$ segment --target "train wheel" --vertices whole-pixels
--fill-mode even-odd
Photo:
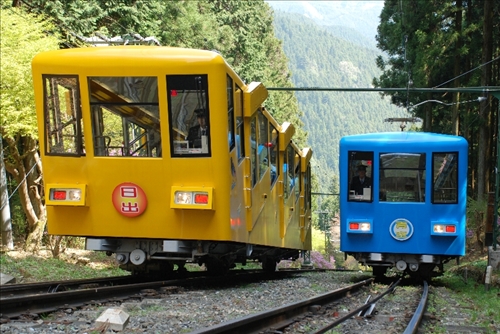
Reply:
[[[430,279],[431,281],[433,275],[433,271],[435,267],[435,264],[420,264],[418,271],[417,270],[416,275],[412,275],[410,271],[410,276],[415,276],[420,280],[430,282]]]
[[[226,274],[229,270],[229,265],[228,265],[222,260],[216,257],[211,256],[213,257],[207,257],[204,261],[206,267],[209,274],[214,275],[222,275]]]
[[[169,276],[173,273],[174,267],[173,263],[172,263],[168,261],[161,261],[160,264],[160,271],[162,276]]]
[[[373,272],[373,276],[378,277],[376,278],[384,277],[387,270],[387,267],[385,266],[373,266],[372,268]]]
[[[277,261],[273,258],[266,258],[262,260],[262,269],[267,272],[274,272],[276,271]]]

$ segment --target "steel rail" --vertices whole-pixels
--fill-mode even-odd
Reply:
[[[312,333],[313,334],[319,334],[327,332],[327,331],[341,323],[349,319],[354,316],[358,313],[363,311],[369,308],[373,304],[374,304],[379,300],[389,293],[391,293],[401,281],[401,278],[400,278],[392,284],[390,286],[387,290],[377,297],[371,301],[367,303],[352,311],[346,315],[339,319],[327,325]]]
[[[9,295],[28,294],[45,293],[62,291],[76,289],[81,286],[90,285],[111,285],[122,284],[123,282],[132,281],[139,282],[141,279],[137,276],[115,276],[113,277],[108,277],[88,279],[66,280],[30,283],[16,284],[8,284],[0,285],[0,294],[1,298],[10,297]]]
[[[423,320],[424,313],[427,303],[428,292],[429,288],[428,287],[428,283],[424,280],[424,284],[422,296],[416,311],[415,312],[412,318],[405,331],[404,330],[404,334],[413,334],[417,333],[419,325],[420,325],[422,318]]]
[[[254,334],[258,333],[265,329],[273,328],[277,327],[281,328],[295,321],[293,318],[310,311],[310,307],[316,305],[325,305],[340,297],[345,295],[350,292],[358,289],[365,285],[369,284],[375,280],[371,278],[344,288],[340,288],[328,293],[324,294],[298,302],[289,304],[281,307],[225,322],[208,328],[199,329],[191,332],[188,334],[233,334],[237,333]]]
[[[251,272],[241,271],[235,271],[224,276],[206,276],[206,272],[196,272],[194,276],[174,279],[145,282],[114,286],[84,288],[79,290],[63,291],[52,293],[35,294],[9,297],[1,296],[0,301],[2,308],[0,312],[0,317],[7,318],[15,318],[25,314],[36,314],[52,312],[58,309],[65,308],[79,307],[83,305],[100,301],[106,301],[110,299],[139,298],[144,294],[144,290],[159,289],[170,286],[205,286],[223,284],[232,284],[249,281],[279,279],[294,274],[312,271],[315,270],[278,271],[270,273],[260,270]],[[200,274],[205,274],[205,276],[200,276]]]

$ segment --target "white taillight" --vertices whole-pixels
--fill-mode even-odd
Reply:
[[[192,204],[193,202],[193,194],[194,193],[190,192],[177,191],[175,194],[175,203],[178,204]]]
[[[433,227],[433,232],[441,234],[442,233],[456,233],[456,226],[454,225],[436,224]]]
[[[362,231],[370,231],[371,227],[371,224],[369,223],[360,223],[359,228]]]
[[[444,225],[434,225],[434,229],[433,229],[435,233],[443,233],[444,231]]]
[[[365,232],[367,231],[371,231],[371,223],[369,222],[356,222],[352,221],[354,222],[349,222],[349,229],[352,231],[361,231]]]

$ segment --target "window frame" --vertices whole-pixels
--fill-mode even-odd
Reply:
[[[43,95],[44,105],[43,109],[44,115],[44,133],[45,155],[50,156],[64,156],[79,157],[85,155],[83,132],[83,125],[81,105],[81,98],[80,81],[78,75],[54,75],[44,74],[42,75],[43,89]],[[71,92],[74,92],[70,96],[71,113],[73,118],[70,122],[74,122],[74,130],[73,139],[74,148],[72,152],[64,151],[64,143],[62,152],[54,152],[57,145],[52,145],[49,139],[57,129],[51,131],[52,123],[58,123],[54,121],[55,113],[60,115],[64,112],[61,109],[61,103],[55,100],[54,103],[49,103],[49,97],[51,97],[47,91],[47,85],[53,85],[54,83],[67,89]],[[56,82],[58,78],[61,79],[75,79],[74,87],[70,88]],[[63,137],[62,130],[66,127],[64,126],[59,129],[61,133],[61,137]],[[65,114],[68,114],[66,110]]]
[[[458,191],[459,185],[459,153],[458,151],[450,151],[448,152],[432,152],[432,173],[431,196],[431,203],[436,205],[447,204],[458,204],[459,195]],[[440,202],[436,201],[436,191],[435,187],[438,180],[437,174],[435,176],[436,166],[436,161],[435,157],[439,154],[446,155],[454,155],[453,164],[454,170],[449,172],[454,172],[454,180],[456,185],[454,193],[455,197],[455,201]],[[446,166],[442,166],[443,169]]]

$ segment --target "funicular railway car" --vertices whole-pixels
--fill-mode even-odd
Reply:
[[[394,132],[356,135],[344,137],[340,142],[340,185],[341,251],[353,256],[359,262],[373,267],[374,276],[383,276],[388,268],[394,267],[398,270],[418,278],[426,279],[443,272],[443,264],[453,259],[457,259],[465,253],[467,167],[468,143],[463,137],[430,133],[408,132]],[[438,267],[439,272],[434,271]]]
[[[310,148],[300,149],[293,143],[294,128],[290,123],[278,124],[262,105],[267,97],[267,89],[260,83],[245,84],[218,53],[209,51],[150,46],[119,46],[60,50],[41,53],[32,62],[47,210],[49,234],[85,237],[87,250],[104,251],[115,256],[121,267],[138,273],[156,270],[168,273],[175,268],[182,270],[186,262],[205,264],[209,271],[220,272],[247,261],[260,261],[266,270],[275,270],[276,263],[282,259],[297,258],[300,252],[311,250]]]

